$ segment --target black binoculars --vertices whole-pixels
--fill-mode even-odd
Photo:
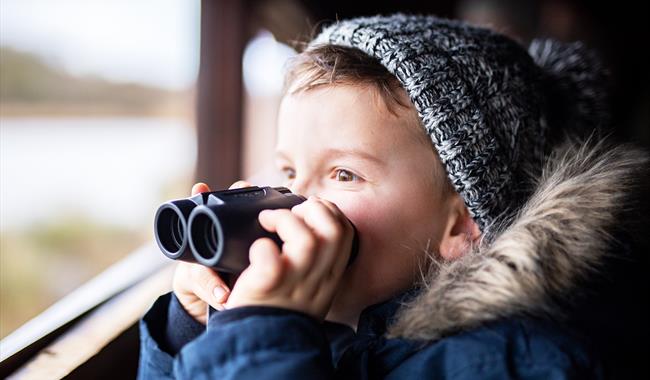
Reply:
[[[240,274],[249,264],[248,251],[254,241],[263,237],[269,237],[281,247],[282,241],[277,234],[266,231],[258,222],[258,214],[265,209],[289,209],[307,200],[303,197],[293,193],[285,187],[264,187],[252,186],[244,188],[201,193],[192,197],[169,201],[161,205],[157,211],[154,222],[155,238],[163,254],[172,259],[198,263],[226,273]],[[355,227],[352,248],[348,265],[352,262],[358,253],[358,234]]]

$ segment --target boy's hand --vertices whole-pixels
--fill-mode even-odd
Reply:
[[[190,263],[181,261],[177,265],[173,280],[173,291],[183,307],[193,318],[202,323],[205,324],[207,320],[207,304],[218,310],[224,310],[223,303],[225,303],[230,293],[230,289],[214,270],[199,264]],[[210,191],[209,187],[202,183],[197,183],[192,188],[191,195]],[[238,181],[231,186],[230,189],[246,187],[252,185],[244,181]]]
[[[281,252],[275,242],[268,238],[260,238],[251,245],[249,252],[250,266],[241,274],[225,304],[226,309],[241,306],[257,305],[281,307],[306,313],[320,320],[324,318],[330,307],[338,286],[340,279],[346,268],[351,250],[354,231],[352,225],[335,204],[323,199],[312,196],[305,202],[290,209],[264,210],[259,215],[260,224],[268,231],[277,233],[284,243]]]

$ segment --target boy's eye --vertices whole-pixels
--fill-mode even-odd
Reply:
[[[287,179],[294,179],[295,177],[295,172],[293,169],[289,168],[282,168],[281,170],[285,175]]]
[[[336,177],[337,181],[346,182],[348,182],[358,180],[358,177],[354,174],[344,169],[337,169],[336,172]]]

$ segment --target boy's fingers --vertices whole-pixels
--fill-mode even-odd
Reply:
[[[235,189],[253,186],[253,185],[248,182],[243,180],[239,180],[231,185],[229,188],[230,189]]]
[[[196,195],[197,194],[205,192],[209,192],[210,190],[209,186],[204,183],[199,182],[194,185],[193,185],[191,192],[192,196]]]
[[[222,310],[223,308],[222,304],[227,300],[230,292],[228,288],[221,278],[212,269],[197,264],[192,271],[193,290],[196,295],[215,309]]]
[[[349,220],[336,204],[323,198],[315,196],[309,196],[308,201],[321,203],[331,211],[332,215],[344,225],[346,229],[351,230],[353,229],[351,221]],[[306,201],[302,204],[307,203]],[[299,205],[294,207],[301,206]]]
[[[269,291],[275,287],[279,282],[282,276],[283,268],[280,249],[274,241],[268,238],[259,238],[251,246],[249,253],[250,267],[255,276],[255,280],[256,289],[262,291]]]
[[[307,201],[291,209],[294,213],[302,217],[306,224],[310,227],[322,238],[328,242],[332,242],[340,238],[343,232],[343,228],[337,218],[327,206],[318,201]]]
[[[304,207],[295,206],[292,211],[301,215],[307,224],[311,226],[314,230],[325,243],[319,252],[312,269],[306,276],[304,281],[314,287],[319,288],[333,279],[338,279],[345,269],[349,260],[351,241],[352,238],[347,233],[345,223],[342,223],[325,204],[314,199],[310,199],[302,204]]]
[[[310,196],[310,199],[312,199],[321,203],[329,209],[332,213],[335,216],[341,220],[346,220],[347,218],[339,208],[336,204],[327,200],[326,199],[315,196]]]
[[[284,242],[282,251],[289,259],[296,268],[303,273],[309,270],[312,264],[315,253],[318,248],[318,240],[311,229],[305,223],[302,219],[287,209],[277,209],[273,210],[264,210],[260,213],[258,218],[263,228],[270,232],[276,232],[282,241]]]
[[[211,191],[208,185],[204,183],[200,182],[193,185],[191,192],[192,196],[201,193],[205,192],[209,192]],[[231,185],[228,189],[234,189],[253,186],[253,185],[248,182],[243,180],[239,180]]]
[[[334,260],[331,269],[331,274],[337,276],[344,272],[348,264],[353,242],[355,231],[351,221],[344,214],[337,205],[323,198],[312,196],[311,195],[310,200],[314,200],[326,206],[338,220],[343,228],[342,232],[345,237],[345,240],[341,240],[337,250],[341,251],[333,257]]]
[[[325,274],[332,272],[333,268],[339,256],[344,256],[348,253],[340,251],[344,242],[345,232],[344,227],[341,223],[326,206],[319,202],[313,202],[306,204],[302,211],[304,220],[324,242],[319,252],[309,276],[313,278],[321,278]]]
[[[251,263],[240,275],[233,290],[233,295],[223,307],[227,309],[239,306],[238,301],[238,295],[243,294],[258,301],[263,301],[266,297],[266,295],[280,285],[284,270],[284,262],[280,251],[275,242],[268,238],[259,238],[251,246],[249,252],[249,259]]]

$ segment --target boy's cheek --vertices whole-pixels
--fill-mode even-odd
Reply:
[[[397,235],[401,234],[403,226],[401,226],[400,208],[406,206],[387,201],[385,200],[390,198],[385,195],[373,194],[366,196],[357,193],[350,197],[340,196],[340,194],[332,194],[330,197],[324,194],[319,196],[335,204],[354,225],[358,232],[360,241],[360,255],[365,256],[372,251],[374,255],[382,256],[378,250],[392,250],[395,242],[398,240]]]
[[[350,221],[354,224],[359,234],[361,240],[369,241],[374,239],[379,235],[385,232],[383,228],[389,228],[390,221],[385,219],[386,213],[385,206],[376,202],[370,202],[363,199],[357,198],[353,200],[342,200],[338,202],[333,201]]]

